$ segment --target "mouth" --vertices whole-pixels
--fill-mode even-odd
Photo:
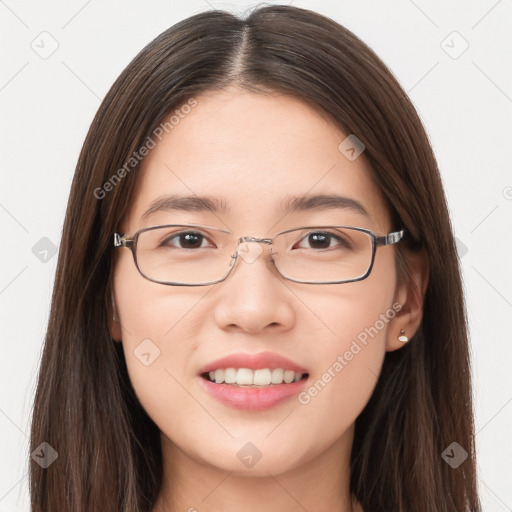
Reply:
[[[310,375],[305,367],[277,353],[267,351],[255,354],[241,353],[231,354],[208,363],[199,369],[198,376],[202,389],[211,396],[225,405],[235,408],[250,411],[261,411],[270,409],[296,396],[303,390]]]
[[[263,368],[254,370],[247,368],[222,368],[202,373],[201,377],[211,383],[243,388],[267,388],[275,386],[288,385],[307,380],[310,374],[306,373],[296,372],[292,370],[286,370],[282,368]]]
[[[203,389],[208,394],[228,407],[252,412],[269,410],[288,400],[291,400],[299,394],[307,384],[309,373],[305,372],[297,372],[280,368],[264,368],[254,369],[228,367],[201,373],[198,376]]]

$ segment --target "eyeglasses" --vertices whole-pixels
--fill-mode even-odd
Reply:
[[[380,237],[365,228],[344,226],[316,226],[300,227],[280,232],[272,238],[259,238],[248,236],[237,238],[229,231],[210,226],[191,224],[175,224],[142,228],[130,238],[118,233],[114,233],[114,246],[131,249],[137,269],[144,278],[160,284],[178,286],[202,286],[218,283],[226,279],[233,270],[239,256],[248,263],[255,261],[264,250],[261,246],[248,245],[252,242],[270,245],[270,251],[273,262],[279,273],[288,280],[308,284],[338,284],[362,280],[368,277],[373,267],[377,245],[389,246],[398,242],[404,237],[404,229]]]

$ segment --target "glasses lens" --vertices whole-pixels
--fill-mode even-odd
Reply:
[[[162,283],[177,284],[205,284],[219,281],[228,273],[234,262],[232,255],[236,252],[237,242],[235,236],[215,228],[203,226],[180,225],[152,228],[140,232],[137,240],[136,253],[137,264],[140,271],[146,278]],[[297,281],[315,283],[331,283],[358,279],[366,275],[372,263],[373,244],[372,235],[354,228],[335,227],[313,227],[292,230],[276,236],[272,248],[274,261],[279,271],[286,277]]]
[[[141,273],[146,277],[152,280],[164,283],[191,284],[207,283],[219,280],[228,272],[231,261],[231,255],[235,252],[236,242],[230,235],[214,228],[187,226],[167,226],[154,228],[143,231],[138,235],[136,253],[137,264]]]
[[[294,230],[279,235],[274,242],[274,260],[279,270],[284,276],[295,280],[307,282],[334,282],[355,280],[366,275],[372,263],[373,243],[372,237],[368,233],[353,228],[335,227],[316,227],[312,228]]]

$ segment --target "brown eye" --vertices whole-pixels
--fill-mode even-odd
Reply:
[[[171,247],[175,247],[179,249],[195,249],[210,246],[208,245],[203,245],[203,242],[207,242],[207,238],[203,235],[199,233],[195,232],[183,232],[171,236],[162,241],[161,246]]]
[[[299,242],[301,243],[305,241],[309,244],[309,247],[299,246],[299,248],[324,249],[328,249],[334,247],[348,247],[349,243],[344,240],[338,236],[328,232],[311,232]]]

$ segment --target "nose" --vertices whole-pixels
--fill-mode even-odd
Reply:
[[[293,307],[293,294],[286,285],[283,278],[274,266],[270,252],[271,245],[267,243],[256,242],[253,237],[244,237],[239,245],[235,265],[227,279],[217,285],[215,309],[215,319],[219,327],[232,329],[238,328],[246,332],[256,333],[268,328],[284,331],[292,327],[295,321],[295,311]]]

